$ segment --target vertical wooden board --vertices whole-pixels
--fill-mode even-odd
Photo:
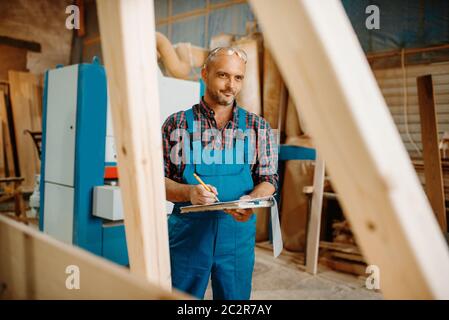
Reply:
[[[308,197],[303,191],[304,187],[313,185],[313,161],[302,161],[292,160],[286,161],[282,189],[281,227],[284,246],[287,250],[296,251],[304,251],[306,240],[307,216],[309,203]]]
[[[268,48],[265,46],[264,50],[263,65],[263,117],[269,122],[270,126],[274,129],[278,129],[279,116],[281,107],[281,96],[284,84],[283,83],[282,78],[274,60]]]
[[[445,204],[443,178],[441,161],[439,148],[437,124],[432,77],[431,75],[417,77],[417,84],[418,92],[421,127],[421,131],[423,147],[423,155],[426,192],[433,210],[443,232],[447,232],[446,209]]]
[[[317,148],[326,160],[327,167],[334,186],[341,199],[341,203],[365,257],[369,263],[378,266],[381,274],[381,290],[386,298],[449,299],[449,255],[447,245],[443,237],[399,135],[359,43],[340,1],[336,0],[304,0],[300,1],[282,0],[276,2],[249,0],[297,108],[301,105],[301,114],[307,123]]]
[[[313,182],[313,191],[310,214],[308,221],[307,236],[307,244],[306,271],[312,274],[317,274],[318,259],[319,249],[320,229],[322,209],[323,197],[325,170],[324,162],[319,153],[318,153],[316,158]]]
[[[0,44],[0,62],[1,60],[0,69],[0,81],[8,81],[8,70],[15,70],[26,71],[27,61],[27,49],[23,48],[19,48],[11,46],[4,44]]]
[[[261,114],[262,108],[261,88],[260,71],[259,46],[258,40],[252,39],[245,39],[233,43],[233,46],[240,48],[245,51],[248,57],[248,60],[246,65],[245,80],[241,91],[237,97],[237,103],[244,108],[249,111],[259,115]]]
[[[0,116],[0,177],[5,177],[5,162],[4,143],[3,134],[4,122],[2,118]]]
[[[6,217],[0,216],[0,283],[6,285],[0,292],[0,300],[5,299],[190,299],[187,295],[176,292],[171,293],[167,290],[146,282],[133,275],[125,268],[99,257],[79,248],[67,245],[29,227],[14,221]],[[79,278],[79,289],[68,289],[76,283]],[[75,274],[77,268],[79,277]]]
[[[159,98],[157,76],[156,46],[154,25],[153,2],[144,0],[98,0],[97,4],[102,45],[108,82],[116,147],[118,152],[118,164],[124,211],[124,218],[131,271],[167,289],[171,286],[167,220],[163,167],[162,141],[160,127]]]
[[[10,176],[14,176],[15,171],[14,170],[14,166],[13,153],[11,141],[10,137],[9,124],[7,113],[6,104],[6,95],[4,91],[0,90],[0,117],[4,122],[2,127],[3,129],[3,139],[5,156],[8,170],[5,173],[5,175]]]
[[[9,71],[10,93],[13,116],[18,155],[21,174],[24,178],[23,187],[24,191],[29,191],[33,190],[34,182],[34,176],[40,172],[40,162],[36,148],[31,137],[25,130],[36,131],[41,131],[41,99],[39,95],[41,91],[39,77],[30,73],[14,71]]]
[[[294,137],[302,135],[298,114],[298,112],[294,102],[290,95],[289,94],[287,108],[286,110],[285,131],[287,137]]]

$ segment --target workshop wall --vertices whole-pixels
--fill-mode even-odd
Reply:
[[[363,49],[369,55],[375,53],[408,48],[420,48],[448,44],[449,40],[449,2],[445,0],[421,0],[417,1],[399,0],[392,1],[384,0],[341,0]],[[449,49],[409,55],[406,58],[405,64],[414,64],[444,61],[449,60]],[[368,16],[365,9],[370,5],[376,5],[379,9],[379,29],[368,29],[365,24]],[[401,63],[400,56],[395,56],[370,62],[374,69],[384,68],[399,67]]]
[[[181,0],[155,0],[155,8],[156,30],[164,34],[173,44],[181,42],[189,42],[196,46],[205,47],[209,47],[211,37],[223,33],[229,33],[242,36],[246,34],[246,26],[247,22],[254,21],[254,16],[251,11],[248,3],[244,0],[193,0],[189,1]],[[81,61],[86,62],[90,62],[93,56],[98,55],[101,59],[101,47],[95,1],[90,0],[85,0],[85,8],[86,34],[82,40],[82,45],[81,54],[75,54],[74,57],[80,57],[80,60],[73,60],[74,63]]]
[[[398,0],[394,1],[382,0],[373,1],[371,0],[342,0],[343,5],[356,32],[360,42],[365,52],[376,52],[402,48],[412,48],[447,43],[449,38],[449,2],[445,0],[425,0],[418,1]],[[365,9],[370,5],[374,5],[378,6],[380,15],[380,29],[376,29],[368,30],[365,25],[366,19],[369,15],[365,13]]]
[[[70,60],[70,56],[72,37],[73,32],[65,27],[66,16],[65,8],[73,2],[70,0],[41,0],[37,1],[19,0],[15,1],[0,1],[0,36],[37,43],[41,45],[41,52],[27,52],[27,59],[26,68],[31,72],[35,74],[40,74],[49,68],[53,68],[58,64],[67,64]]]
[[[223,33],[228,33],[236,35],[244,35],[246,32],[246,23],[249,21],[254,21],[254,16],[251,11],[249,5],[246,1],[236,0],[197,0],[193,1],[173,0],[156,0],[155,5],[156,9],[155,14],[156,18],[157,30],[164,34],[170,39],[172,43],[185,42],[190,42],[195,45],[203,47],[209,47],[211,37]]]

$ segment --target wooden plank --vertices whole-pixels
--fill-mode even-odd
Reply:
[[[361,263],[365,263],[365,262],[364,258],[360,255],[345,253],[344,253],[336,251],[330,253],[331,256],[337,258],[352,261]]]
[[[385,97],[385,101],[387,102],[389,106],[398,106],[403,108],[404,101],[404,97],[402,96],[398,96],[394,97]],[[449,94],[441,94],[436,97],[436,101],[437,105],[442,104],[448,104],[449,102]],[[418,104],[418,96],[416,95],[408,95],[408,104],[417,106]]]
[[[132,274],[125,268],[101,258],[77,247],[67,245],[29,227],[4,216],[0,216],[0,276],[0,299],[154,299],[185,299],[189,297],[176,291],[172,293],[157,286],[147,282]],[[79,271],[79,289],[70,290],[66,286],[66,282],[70,274],[66,273],[67,266],[77,266]]]
[[[363,264],[346,262],[343,260],[339,260],[331,259],[327,257],[324,257],[320,258],[320,263],[321,263],[332,269],[343,272],[352,274],[358,276],[362,276],[366,277],[367,276],[366,271],[366,266]]]
[[[383,98],[361,47],[340,1],[336,0],[317,1],[313,0],[294,1],[284,0],[273,2],[252,0],[250,3],[298,110],[307,123],[317,148],[322,154],[334,186],[359,244],[369,264],[377,265],[380,269],[382,279],[381,288],[385,298],[401,298],[440,299],[449,298],[449,253],[446,244]]]
[[[2,44],[0,39],[0,62],[1,60],[0,69],[0,81],[8,81],[8,71],[11,70],[26,71],[27,61],[27,50],[25,49],[15,47],[7,45]]]
[[[388,77],[376,77],[377,82],[381,88],[394,88],[403,89],[403,80],[402,76],[394,78]],[[449,69],[447,73],[432,75],[434,84],[449,84]],[[416,76],[413,77],[406,77],[406,86],[416,86]],[[425,66],[428,65],[423,65],[423,71],[426,71]],[[423,74],[429,74],[429,72],[423,72]],[[377,74],[374,72],[375,76]]]
[[[118,164],[121,190],[124,207],[124,218],[131,271],[165,288],[171,287],[168,235],[163,168],[162,141],[160,129],[158,85],[153,6],[152,1],[140,0],[98,0],[97,4],[102,43],[102,48],[107,74],[116,147],[118,152]]]
[[[447,231],[446,210],[445,205],[443,179],[441,160],[440,156],[436,115],[432,77],[431,75],[417,77],[417,83],[419,98],[419,103],[422,141],[426,192],[434,212],[440,225],[441,229],[445,232]]]
[[[262,61],[260,61],[260,52],[261,42],[255,38],[242,38],[244,39],[233,42],[233,46],[237,47],[245,51],[248,57],[246,65],[245,81],[239,94],[237,97],[237,103],[250,112],[260,115],[262,112],[262,102],[260,77],[260,68]]]
[[[306,267],[307,272],[313,274],[317,273],[319,246],[320,230],[322,210],[323,196],[324,187],[325,167],[324,162],[319,153],[317,153],[317,158],[316,158],[313,182],[313,191],[310,215],[308,220],[307,233],[307,244]]]
[[[40,43],[13,38],[6,36],[0,36],[0,44],[14,47],[24,49],[28,51],[37,52],[41,52],[41,47]]]
[[[411,77],[415,78],[419,76],[431,73],[432,75],[439,74],[449,73],[449,63],[436,63],[428,65],[423,65],[407,66],[406,70],[407,72],[407,77]],[[386,69],[380,69],[373,71],[377,79],[378,78],[402,78],[403,73],[402,68],[390,68]]]
[[[3,133],[4,129],[4,122],[2,118],[0,116],[0,177],[5,177],[5,172],[6,168],[5,167],[5,158]]]
[[[35,175],[40,173],[40,162],[36,148],[31,137],[25,130],[36,131],[42,131],[41,122],[41,118],[42,110],[40,93],[42,90],[39,76],[25,72],[19,72],[10,70],[8,74],[10,85],[10,93],[15,133],[19,161],[20,173],[25,179],[23,185],[23,191],[33,191]]]
[[[5,176],[15,176],[15,171],[13,153],[13,149],[10,136],[9,123],[7,112],[6,103],[6,96],[4,92],[0,89],[0,118],[4,122],[2,126],[3,132],[3,138],[4,148],[6,156],[6,161],[5,165],[7,166],[7,170],[5,172]]]
[[[281,99],[282,93],[284,86],[281,75],[270,53],[269,49],[265,45],[264,49],[263,60],[263,102],[262,106],[264,119],[268,121],[272,129],[279,129],[279,133],[281,129],[279,126],[281,108]]]
[[[402,87],[396,88],[388,88],[380,87],[381,91],[384,96],[387,97],[403,96],[403,89]],[[445,95],[449,94],[449,84],[435,84],[434,86],[434,90],[435,94],[441,95]],[[411,96],[417,96],[418,94],[418,89],[415,83],[415,85],[407,87],[407,94]]]
[[[328,249],[350,254],[361,255],[361,253],[357,247],[353,245],[349,244],[345,244],[341,243],[333,242],[320,241],[319,246],[322,248]]]

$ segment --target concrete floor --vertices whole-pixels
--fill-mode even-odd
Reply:
[[[256,300],[261,300],[265,299],[274,300],[291,300],[330,299],[334,300],[341,299],[350,299],[365,300],[382,299],[381,293],[375,290],[369,290],[365,288],[365,278],[334,271],[324,266],[319,265],[318,273],[314,276],[304,271],[302,255],[300,254],[286,252],[281,254],[280,258],[274,259],[271,251],[265,245],[256,247],[256,260],[253,278],[253,287],[251,299]],[[212,294],[210,285],[206,293],[205,299],[212,299]]]

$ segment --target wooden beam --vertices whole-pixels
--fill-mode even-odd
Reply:
[[[6,101],[7,97],[5,92],[2,90],[0,90],[0,118],[2,122],[2,131],[4,147],[4,151],[6,155],[5,160],[5,177],[15,176],[15,165],[13,147],[12,141],[10,133],[13,131],[10,127],[11,125],[9,119],[8,114],[8,110]]]
[[[404,53],[405,55],[421,53],[428,52],[443,50],[448,50],[449,48],[449,44],[443,44],[445,45],[440,45],[427,47],[411,48],[404,49]],[[395,56],[399,56],[403,53],[401,49],[394,49],[396,50],[383,51],[385,52],[370,53],[366,55],[368,60],[372,60],[377,59],[390,57]]]
[[[431,75],[417,77],[417,83],[421,128],[421,132],[423,148],[423,154],[425,181],[425,187],[428,198],[440,226],[443,232],[447,232],[447,227],[445,201],[444,192],[443,177],[441,159],[439,148],[437,125],[433,85]]]
[[[5,299],[185,299],[189,296],[176,292],[172,293],[157,286],[147,282],[132,274],[125,268],[94,255],[77,247],[67,245],[29,227],[6,217],[0,216],[0,300]],[[77,275],[68,266],[76,266],[79,271],[79,289],[67,289],[66,282],[75,284],[76,278],[69,278]]]
[[[35,175],[40,173],[40,161],[38,153],[34,143],[31,137],[25,130],[36,131],[42,131],[42,86],[39,76],[26,72],[21,72],[10,70],[8,74],[10,85],[10,96],[14,130],[18,156],[18,162],[20,169],[20,175],[24,177],[23,189],[27,192],[32,192],[34,188]]]
[[[86,35],[85,16],[85,5],[84,0],[75,0],[75,4],[78,6],[79,10],[79,20],[80,18],[79,27],[81,28],[77,29],[76,34],[77,37],[83,37]]]
[[[0,115],[0,177],[5,177],[6,170],[5,163],[6,163],[5,158],[5,149],[3,133],[4,131],[4,122]],[[1,92],[0,94],[0,99],[1,97]]]
[[[27,41],[19,39],[12,38],[7,36],[0,36],[0,44],[2,44],[18,48],[25,49],[32,52],[37,52],[37,53],[41,52],[41,46],[39,43],[31,41]]]
[[[307,243],[306,271],[312,274],[316,274],[317,272],[319,248],[321,217],[322,213],[323,193],[324,189],[325,167],[324,162],[319,153],[318,153],[316,158],[313,182],[313,193],[311,203],[310,215],[308,220],[307,233]]]
[[[386,105],[348,18],[340,1],[336,0],[282,0],[274,2],[249,0],[296,105],[299,114],[304,117],[317,148],[322,154],[334,186],[363,253],[369,263],[379,267],[381,275],[381,290],[386,298],[419,298],[423,299],[440,298],[449,298],[449,255],[447,246]]]
[[[98,0],[97,4],[103,56],[105,61],[116,146],[121,189],[124,207],[124,219],[131,271],[166,288],[171,288],[170,266],[163,166],[162,141],[160,128],[156,49],[153,6],[153,2],[144,0]]]

